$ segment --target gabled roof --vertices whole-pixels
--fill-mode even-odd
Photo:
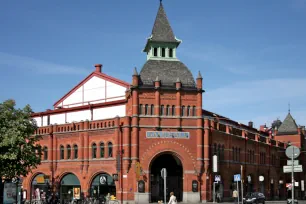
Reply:
[[[149,42],[160,42],[175,43],[179,44],[181,41],[176,39],[170,24],[163,6],[162,2],[161,1],[159,8],[155,21],[152,31],[152,33],[150,37],[148,38],[146,46],[144,50],[146,52]]]
[[[295,121],[291,115],[290,112],[289,112],[282,124],[280,126],[278,130],[277,135],[291,135],[298,134],[298,127]]]
[[[55,107],[63,101],[73,93],[80,87],[84,84],[90,79],[95,76],[105,80],[127,88],[131,85],[130,84],[126,82],[116,78],[110,76],[100,72],[94,71],[77,85],[72,89],[69,92],[56,102],[55,102],[53,106]]]

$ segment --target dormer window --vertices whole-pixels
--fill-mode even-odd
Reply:
[[[154,48],[153,51],[154,56],[157,57],[158,53],[158,48]]]
[[[173,49],[171,47],[169,50],[169,57],[173,57]]]
[[[165,57],[165,48],[162,48],[162,57]]]

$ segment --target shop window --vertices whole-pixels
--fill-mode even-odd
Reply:
[[[152,103],[151,108],[151,115],[154,115],[154,105]]]
[[[172,109],[172,116],[175,116],[175,106],[173,104]]]
[[[79,179],[74,175],[74,174],[70,173],[66,175],[65,175],[60,182],[60,194],[59,196],[61,200],[60,199],[60,203],[66,203],[68,200],[69,202],[72,200],[79,200],[81,197],[81,187]],[[46,192],[48,192],[47,190]]]
[[[154,56],[157,57],[158,53],[158,48],[154,48],[153,51]]]
[[[161,105],[160,110],[160,115],[164,115],[164,105]]]
[[[169,116],[170,114],[170,107],[171,106],[167,105],[166,110],[166,115]]]
[[[141,103],[139,106],[139,115],[142,115],[143,114],[142,109],[143,111],[143,105]]]
[[[184,116],[185,110],[185,106],[182,106],[181,112],[181,116]]]
[[[113,155],[113,146],[111,142],[109,142],[108,145],[108,157],[112,157]]]
[[[104,158],[104,150],[105,152],[104,144],[102,141],[100,144],[100,158]]]
[[[48,160],[48,148],[46,146],[43,148],[44,160]]]
[[[97,151],[97,148],[95,143],[93,143],[92,146],[92,158],[96,158],[97,157],[97,153],[96,155]]]
[[[116,186],[112,176],[108,174],[104,173],[100,173],[102,174],[99,174],[93,179],[89,189],[90,191],[90,196],[93,198],[103,198],[109,193],[112,195],[116,196]],[[102,178],[104,179],[101,179]]]
[[[74,159],[77,159],[78,157],[78,146],[76,145],[73,146],[74,152]]]
[[[148,104],[146,104],[145,107],[145,115],[148,115],[149,112],[148,108],[149,110]]]
[[[162,57],[165,57],[165,48],[162,48]]]
[[[60,159],[63,160],[64,158],[64,146],[61,145],[60,148]]]
[[[173,49],[171,47],[169,50],[169,57],[173,57]]]
[[[67,145],[67,159],[71,159],[71,146],[69,145]]]

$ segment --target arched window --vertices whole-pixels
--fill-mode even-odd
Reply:
[[[46,146],[43,148],[44,160],[48,160],[48,148]]]
[[[240,154],[241,148],[239,148],[238,151],[238,157],[237,161],[241,162],[240,161]]]
[[[217,145],[218,144],[214,143],[213,155],[217,155]]]
[[[143,114],[142,109],[143,111],[143,105],[141,103],[139,106],[139,115],[142,115]]]
[[[78,157],[78,146],[76,145],[73,146],[74,154],[74,159],[77,159]]]
[[[67,145],[67,159],[71,159],[71,146],[69,145]]]
[[[170,114],[170,106],[168,104],[166,107],[166,115],[169,116]]]
[[[218,153],[217,151],[218,161],[222,160],[221,159],[221,146],[222,145],[218,144],[218,151],[217,149]]]
[[[161,105],[160,110],[160,115],[164,115],[164,105]]]
[[[191,115],[191,111],[190,106],[187,106],[187,116],[190,116]]]
[[[109,142],[108,145],[108,157],[112,157],[113,155],[113,146],[111,142]]]
[[[172,116],[175,116],[175,106],[173,104],[172,109]]]
[[[62,144],[60,147],[60,159],[63,160],[64,158],[64,147]]]
[[[147,103],[145,106],[145,115],[148,115],[149,113],[149,109],[148,111],[149,108]]]
[[[221,156],[222,157],[221,159],[223,162],[225,158],[224,155],[224,151],[225,147],[226,146],[222,145],[222,149]]]
[[[236,148],[232,147],[232,160],[235,161],[235,149]]]
[[[181,112],[181,116],[184,116],[185,108],[185,106],[182,106]]]
[[[165,57],[165,48],[162,48],[162,57]]]
[[[192,116],[196,116],[196,106],[193,106],[192,109]]]
[[[102,141],[100,144],[100,158],[104,158],[104,150],[105,152],[104,144]]]
[[[154,56],[157,57],[158,53],[158,48],[154,48],[153,51]]]
[[[173,57],[173,49],[171,47],[169,50],[169,57]]]
[[[151,108],[151,115],[154,115],[154,105],[152,103]]]
[[[97,153],[96,155],[97,151],[97,148],[95,143],[93,143],[92,146],[92,158],[96,158],[97,157]]]

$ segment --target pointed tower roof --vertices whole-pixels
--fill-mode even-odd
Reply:
[[[155,21],[152,31],[151,35],[147,40],[146,46],[145,47],[144,52],[147,52],[150,42],[164,42],[173,43],[177,44],[177,47],[179,45],[181,41],[177,39],[176,38],[170,24],[163,6],[162,2],[160,2],[160,4],[157,15]]]
[[[291,112],[289,112],[282,124],[280,126],[278,130],[277,136],[278,135],[291,135],[298,134],[298,127],[295,121],[290,113]]]

